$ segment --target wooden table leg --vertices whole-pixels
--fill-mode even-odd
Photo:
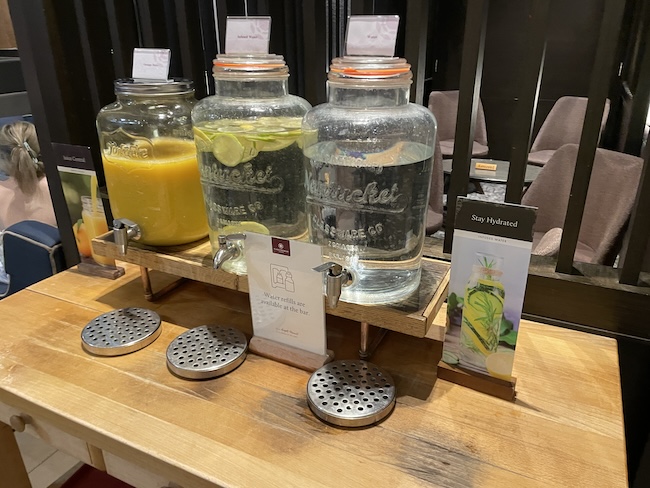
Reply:
[[[2,486],[6,486],[14,488],[31,488],[31,484],[15,438],[13,429],[0,421],[0,478]]]

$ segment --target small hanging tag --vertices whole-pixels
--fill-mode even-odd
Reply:
[[[133,58],[132,78],[136,80],[154,80],[167,81],[169,73],[171,51],[167,49],[135,48]]]
[[[228,17],[226,27],[225,54],[236,54],[240,53],[255,54],[268,54],[270,37],[271,17],[258,17]]]
[[[346,39],[346,55],[381,56],[391,57],[394,56],[397,35],[399,23],[399,16],[383,16],[350,16],[348,19],[348,25]]]

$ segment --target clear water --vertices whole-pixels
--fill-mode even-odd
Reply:
[[[338,141],[321,143],[308,147],[304,154],[310,159],[307,165],[307,212],[311,241],[322,246],[325,260],[338,262],[353,274],[353,282],[342,290],[341,299],[348,302],[364,304],[390,303],[406,298],[419,286],[421,255],[426,227],[426,216],[432,167],[432,148],[418,143],[398,143],[379,152],[375,141],[361,142]]]
[[[198,140],[197,145],[202,188],[210,227],[209,235],[213,253],[218,249],[218,236],[249,231],[294,239],[305,238],[307,231],[306,215],[304,206],[305,196],[304,181],[302,175],[304,157],[300,146],[299,130],[292,128],[280,133],[277,139],[273,139],[273,130],[280,131],[285,129],[255,126],[246,132],[232,133],[230,127],[219,128],[199,127],[214,142],[213,146]],[[213,148],[220,141],[213,135],[217,132],[237,137],[246,150],[246,156],[240,163],[225,165],[215,157]],[[224,263],[223,269],[238,274],[246,274],[244,257]],[[281,136],[290,133],[290,138]]]

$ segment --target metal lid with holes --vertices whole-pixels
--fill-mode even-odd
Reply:
[[[310,378],[307,387],[307,400],[312,411],[318,418],[334,425],[346,427],[359,427],[371,425],[380,421],[390,414],[395,404],[395,385],[390,375],[379,367],[362,360],[340,360],[325,365],[314,372]]]
[[[166,355],[168,368],[175,374],[181,377],[189,379],[205,379],[217,377],[228,373],[238,367],[246,359],[247,343],[246,337],[240,330],[230,327],[223,327],[215,325],[202,325],[188,330],[174,339],[168,347]]]
[[[115,356],[127,354],[141,349],[152,343],[161,333],[161,320],[158,314],[148,309],[132,307],[114,310],[96,317],[85,326],[81,334],[82,346],[86,351],[96,355],[105,356]]]

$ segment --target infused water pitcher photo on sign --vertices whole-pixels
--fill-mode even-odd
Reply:
[[[487,376],[511,382],[515,352],[522,312],[532,245],[532,227],[536,217],[536,208],[519,205],[485,202],[459,197],[457,205],[456,226],[454,233],[450,279],[447,303],[447,326],[442,361],[475,376]]]

